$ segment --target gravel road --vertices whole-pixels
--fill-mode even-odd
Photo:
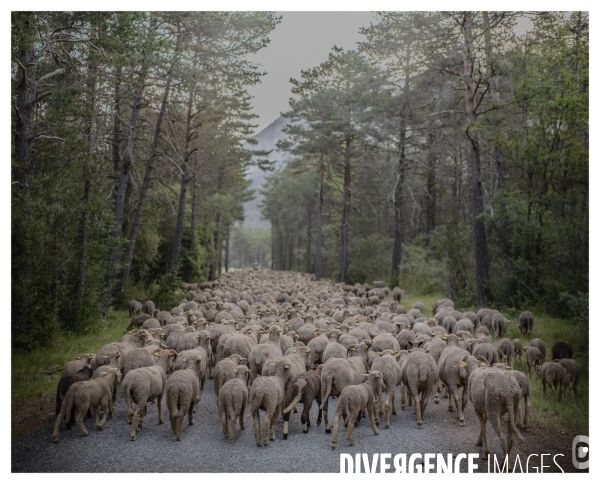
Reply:
[[[391,415],[391,428],[386,430],[381,422],[379,435],[374,435],[368,420],[363,420],[354,432],[356,446],[349,446],[344,429],[340,433],[336,450],[330,449],[331,435],[325,434],[323,425],[316,427],[317,407],[315,402],[311,411],[312,426],[307,434],[302,433],[299,413],[291,415],[288,439],[282,440],[282,421],[280,417],[276,439],[266,448],[258,448],[255,444],[251,419],[246,420],[246,430],[236,429],[236,440],[233,444],[223,437],[213,389],[213,381],[208,379],[202,401],[198,404],[194,426],[188,426],[186,417],[181,441],[177,443],[171,430],[166,405],[163,400],[165,424],[158,426],[156,405],[150,404],[145,424],[136,441],[130,441],[125,406],[120,387],[115,417],[109,419],[103,431],[94,430],[93,418],[83,419],[90,436],[82,437],[74,425],[70,431],[62,425],[58,443],[52,443],[53,422],[11,445],[11,472],[195,472],[201,473],[220,472],[313,472],[340,473],[340,454],[379,453],[400,454],[451,453],[455,457],[460,453],[477,453],[481,449],[474,444],[480,428],[470,402],[465,412],[466,427],[458,426],[457,412],[447,412],[447,399],[441,399],[440,405],[435,405],[431,396],[426,410],[423,429],[417,429],[413,406],[401,411],[399,404],[399,389],[397,395],[398,415]],[[500,443],[488,422],[488,439],[491,451],[500,454]],[[337,399],[329,400],[330,416],[334,415]],[[481,471],[487,472],[487,461],[476,459]],[[460,466],[461,472],[467,472],[467,462],[463,460]],[[511,464],[516,453],[513,448]]]

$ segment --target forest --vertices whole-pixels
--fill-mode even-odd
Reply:
[[[383,12],[362,32],[363,40],[355,51],[333,47],[327,60],[290,81],[290,110],[282,114],[287,121],[278,149],[289,154],[291,161],[268,177],[261,209],[270,230],[243,227],[243,204],[255,196],[245,173],[249,167],[273,168],[269,152],[256,149],[250,88],[266,74],[248,56],[266,47],[281,18],[271,12],[12,12],[11,49],[11,339],[13,347],[27,350],[50,343],[55,332],[89,333],[113,307],[123,308],[127,300],[151,296],[158,307],[169,304],[180,283],[212,280],[235,265],[248,267],[258,258],[262,268],[300,271],[347,284],[369,283],[378,278],[422,294],[445,294],[461,306],[538,307],[558,316],[587,317],[589,229],[589,15],[584,12]],[[515,27],[522,16],[530,17],[533,28],[517,35]]]

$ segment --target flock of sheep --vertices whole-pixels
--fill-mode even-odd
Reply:
[[[559,401],[567,386],[575,399],[579,372],[570,343],[558,340],[552,347],[552,361],[546,361],[546,344],[537,337],[524,347],[519,339],[504,338],[508,321],[499,311],[490,309],[461,313],[448,298],[436,301],[429,318],[423,303],[418,302],[408,310],[400,303],[403,293],[400,288],[388,289],[382,281],[374,281],[374,287],[316,282],[307,274],[266,271],[243,271],[223,274],[218,280],[197,285],[185,284],[181,291],[181,303],[167,312],[157,310],[153,302],[129,302],[131,321],[121,341],[102,346],[96,354],[82,354],[65,366],[56,394],[56,418],[53,440],[57,442],[62,422],[69,428],[75,422],[82,435],[88,435],[82,420],[93,408],[96,428],[100,431],[114,411],[120,381],[133,441],[143,426],[148,402],[157,403],[159,423],[164,423],[162,401],[164,396],[173,432],[180,441],[185,414],[190,426],[204,391],[207,375],[212,378],[224,436],[233,442],[236,422],[244,429],[244,421],[252,417],[256,445],[265,446],[274,439],[280,414],[283,418],[283,438],[287,439],[290,414],[302,403],[301,424],[304,433],[310,428],[309,412],[315,400],[319,408],[317,426],[323,418],[326,433],[332,433],[331,447],[336,448],[340,424],[346,426],[348,442],[354,446],[353,427],[366,415],[376,435],[380,416],[386,428],[390,428],[390,414],[396,414],[396,388],[400,386],[400,406],[413,405],[418,429],[423,426],[426,407],[432,392],[436,405],[445,391],[450,411],[456,406],[460,426],[464,426],[464,409],[470,400],[481,425],[476,445],[483,445],[482,459],[490,453],[485,429],[488,418],[500,440],[503,453],[509,455],[514,438],[522,440],[520,429],[527,427],[531,409],[530,378],[540,378],[545,392],[547,384]],[[528,310],[519,316],[519,327],[523,337],[530,337],[534,317]],[[510,368],[515,358],[522,359],[524,352],[530,376]],[[338,397],[332,429],[328,418],[328,398]],[[506,434],[501,427],[501,416],[509,415]]]

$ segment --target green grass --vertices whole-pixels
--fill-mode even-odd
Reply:
[[[551,361],[552,356],[551,349],[554,342],[558,340],[565,340],[572,344],[574,351],[574,358],[580,366],[580,376],[576,399],[572,402],[569,389],[563,396],[561,402],[553,401],[551,392],[548,386],[544,397],[541,381],[537,378],[532,378],[528,371],[527,364],[523,354],[522,364],[517,359],[512,368],[525,372],[530,381],[532,398],[532,410],[529,425],[543,427],[551,432],[560,431],[571,433],[589,435],[589,328],[578,326],[569,320],[552,317],[538,310],[527,308],[518,309],[510,308],[499,308],[510,322],[507,328],[506,337],[511,339],[520,338],[525,347],[533,338],[539,338],[543,340],[546,346],[546,361]],[[431,296],[422,296],[405,292],[401,304],[410,309],[416,301],[422,301],[426,307],[427,317],[431,317],[431,309],[435,301],[446,296],[441,295]],[[523,338],[518,328],[518,317],[521,312],[528,309],[534,313],[534,323],[531,338]],[[456,308],[460,311],[478,310],[472,307]],[[498,340],[492,337],[493,342],[497,346]]]
[[[59,380],[62,368],[78,354],[89,352],[94,353],[104,345],[114,341],[119,341],[129,320],[127,311],[114,311],[109,314],[109,318],[100,322],[96,333],[80,336],[69,333],[59,334],[54,338],[51,346],[35,350],[29,353],[13,351],[11,355],[11,384],[13,409],[18,408],[19,404],[27,400],[40,398],[45,394],[54,393]]]

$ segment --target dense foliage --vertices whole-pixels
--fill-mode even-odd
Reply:
[[[275,268],[316,271],[317,277],[328,277],[351,284],[385,278],[388,282],[423,293],[443,292],[463,305],[507,307],[541,306],[552,312],[587,314],[588,264],[589,23],[587,13],[542,12],[531,15],[532,29],[516,35],[517,13],[487,12],[378,13],[378,22],[363,30],[365,38],[357,52],[334,48],[327,61],[292,80],[292,93],[285,140],[278,145],[295,159],[271,177],[264,194],[263,213],[272,223]]]
[[[93,330],[93,322],[112,305],[134,296],[167,301],[172,288],[183,281],[202,280],[218,276],[223,264],[221,251],[235,222],[243,218],[243,203],[252,196],[244,169],[262,156],[243,148],[253,134],[250,98],[245,88],[260,81],[262,74],[246,57],[267,45],[268,35],[280,19],[268,12],[12,12],[12,20],[12,284],[12,343],[24,348],[47,343],[52,332],[65,329],[81,333]]]

